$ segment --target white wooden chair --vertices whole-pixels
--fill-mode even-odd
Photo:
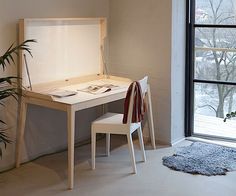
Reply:
[[[113,113],[107,113],[92,122],[91,134],[92,142],[92,169],[95,169],[95,165],[96,143],[96,134],[99,133],[106,133],[106,152],[109,157],[110,149],[110,134],[120,134],[127,135],[128,144],[130,153],[131,161],[132,161],[133,173],[137,173],[136,165],[135,160],[133,143],[132,138],[132,133],[137,130],[139,139],[139,141],[142,153],[142,157],[144,162],[146,161],[146,157],[144,148],[143,139],[142,133],[141,122],[135,123],[131,123],[132,118],[133,108],[134,85],[133,84],[132,89],[131,96],[129,104],[130,107],[129,107],[127,119],[127,124],[123,124],[122,119],[123,121],[123,114]],[[147,81],[148,77],[147,76],[140,80],[139,83],[141,87],[143,97],[144,99],[144,96],[147,91]]]

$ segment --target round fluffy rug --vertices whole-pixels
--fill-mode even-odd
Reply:
[[[215,175],[225,175],[226,172],[236,170],[236,148],[225,147],[218,145],[200,142],[195,142],[188,146],[184,147],[180,147],[176,149],[176,153],[171,156],[167,156],[162,158],[163,161],[163,165],[175,170],[193,174],[200,174],[208,176]]]

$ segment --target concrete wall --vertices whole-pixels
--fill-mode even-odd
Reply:
[[[0,0],[0,55],[9,47],[9,45],[17,40],[17,23],[19,18],[46,17],[89,17],[102,16],[109,17],[109,47],[107,55],[108,65],[110,73],[120,76],[129,77],[133,79],[139,79],[145,75],[149,75],[149,81],[151,85],[154,119],[156,135],[156,140],[165,143],[171,144],[184,137],[184,63],[184,30],[185,0],[72,0],[43,0],[39,1],[33,0]],[[28,115],[26,127],[26,150],[24,154],[24,159],[32,158],[38,155],[60,149],[66,146],[66,117],[65,113],[36,106],[31,106],[28,111]],[[90,120],[94,119],[99,108],[92,108],[92,109],[80,112],[76,114],[76,135],[82,138],[88,137],[90,132]],[[15,141],[17,110],[17,105],[14,101],[9,100],[6,107],[0,111],[0,117],[5,119],[11,127],[9,131],[12,140]],[[13,141],[13,144],[9,145],[3,155],[3,160],[0,161],[0,170],[8,168],[14,164],[14,157],[15,145]],[[0,74],[16,74],[16,66],[11,66],[7,71]],[[122,102],[116,104],[112,104],[110,108],[116,110],[122,110]],[[144,131],[147,136],[147,122],[145,121]]]
[[[18,31],[17,27],[18,19],[23,18],[58,17],[109,17],[109,0],[28,0],[0,0],[0,55],[14,42],[17,42]],[[66,117],[65,113],[34,106],[29,107],[26,127],[26,149],[23,159],[27,160],[29,157],[32,158],[38,155],[49,152],[65,147],[67,142],[66,129]],[[13,143],[7,146],[7,150],[3,152],[3,158],[0,162],[0,171],[10,167],[14,164],[15,144],[17,109],[17,103],[12,100],[7,100],[7,108],[1,108],[0,115],[1,119],[5,119],[10,127],[8,132],[13,142]],[[90,131],[90,121],[96,117],[96,112],[97,108],[92,108],[92,109],[80,112],[76,114],[76,127],[77,133],[75,134],[81,138],[89,137]],[[11,75],[16,74],[16,66],[13,65],[8,67],[8,69],[3,73],[1,69],[0,72],[1,76],[9,74]],[[77,132],[79,128],[81,132]]]
[[[130,77],[136,80],[148,74],[151,87],[156,139],[161,142],[171,144],[184,137],[184,87],[185,47],[185,0],[128,0],[110,0],[110,25],[109,38],[110,42],[109,67],[112,74]],[[147,129],[144,133],[147,134]]]
[[[186,39],[185,32],[185,26],[186,0],[172,0],[172,45],[171,54],[172,52],[171,59],[171,144],[175,143],[184,138],[184,112],[185,102],[184,98],[185,90],[185,37]]]

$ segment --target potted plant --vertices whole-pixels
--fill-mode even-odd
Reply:
[[[11,76],[7,77],[0,77],[0,107],[5,107],[3,100],[9,97],[13,97],[14,99],[18,100],[19,92],[19,88],[17,84],[17,79],[19,79],[20,78],[14,76]],[[27,52],[32,56],[31,51],[28,44],[31,42],[35,42],[35,40],[27,40],[22,43],[16,46],[13,44],[9,47],[7,51],[1,56],[0,57],[0,67],[4,72],[6,68],[6,67],[12,63],[14,63],[15,65],[14,55],[18,55],[19,50],[23,50]],[[6,132],[8,128],[6,123],[4,120],[0,119],[0,157],[2,157],[2,150],[1,145],[2,143],[6,149],[7,144],[12,142],[11,141]]]

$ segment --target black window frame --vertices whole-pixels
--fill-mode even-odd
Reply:
[[[195,9],[195,5],[193,1],[191,0],[186,0],[186,56],[185,81],[185,136],[187,137],[192,136],[193,132],[193,115],[192,117],[193,111],[192,112],[193,104],[193,84],[192,80],[193,76],[193,57],[194,37],[193,26],[195,18],[193,15]]]
[[[202,28],[236,28],[236,25],[213,24],[195,24],[195,4],[196,0],[186,0],[186,57],[185,86],[185,135],[186,137],[193,136],[194,114],[193,108],[194,106],[193,99],[194,101],[194,83],[200,83],[217,84],[232,85],[236,85],[236,82],[224,81],[219,81],[205,80],[195,79],[194,76],[194,57],[195,49],[194,51],[195,41],[195,28],[201,27]],[[233,140],[235,141],[235,139],[226,138],[215,136],[209,136],[213,138]],[[207,134],[206,136],[204,135],[203,137],[207,137]]]

